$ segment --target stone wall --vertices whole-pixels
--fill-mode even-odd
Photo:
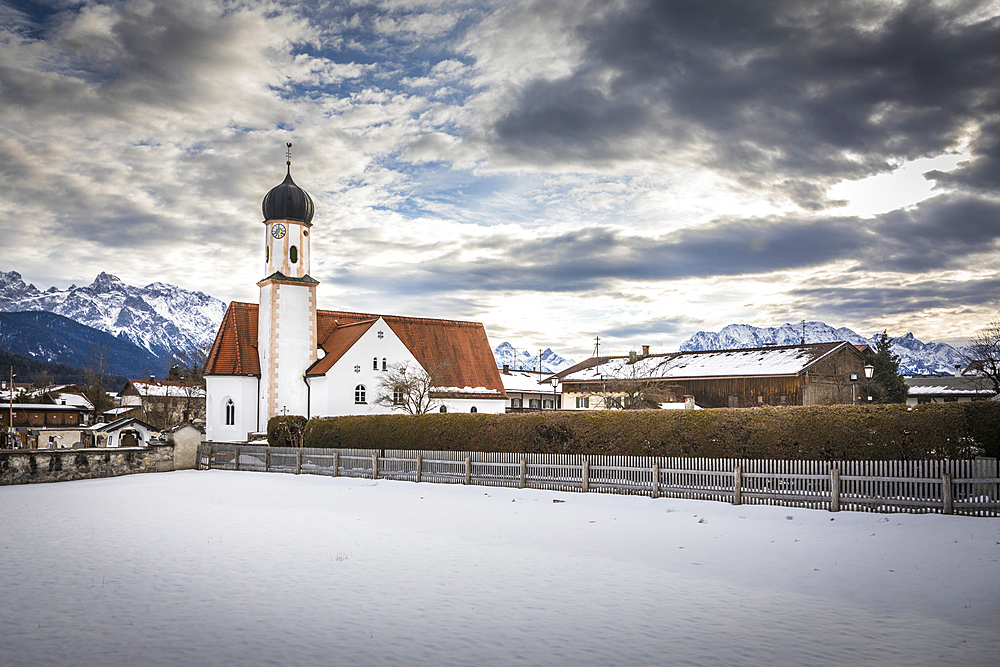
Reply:
[[[44,450],[0,450],[0,485],[8,485],[109,477],[136,473],[172,471],[176,469],[174,463],[174,446],[158,444],[146,447]]]

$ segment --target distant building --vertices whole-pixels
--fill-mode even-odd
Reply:
[[[693,396],[697,405],[704,408],[814,405],[861,403],[865,394],[864,358],[857,346],[843,342],[727,350],[648,354],[648,348],[641,354],[588,359],[556,374],[563,386],[564,409],[613,409],[626,406],[630,398],[642,393],[649,404],[684,402],[686,396]]]
[[[13,425],[13,432],[3,432],[2,446],[8,448],[60,448],[71,447],[80,442],[80,433],[86,418],[86,410],[78,406],[43,404],[2,402],[0,406],[0,431],[7,431],[8,426]]]
[[[501,372],[501,377],[507,397],[507,412],[514,412],[561,409],[561,385],[552,386],[550,374],[520,370],[511,370],[506,364]]]
[[[961,366],[956,366],[954,375],[904,375],[904,381],[909,388],[907,404],[913,406],[933,403],[966,402],[992,399],[996,394],[991,383],[984,377],[978,374],[975,362],[963,371]]]
[[[115,399],[116,407],[126,409],[118,411],[117,417],[132,416],[140,418],[160,429],[166,428],[187,421],[204,420],[206,390],[196,382],[129,379],[117,394]]]

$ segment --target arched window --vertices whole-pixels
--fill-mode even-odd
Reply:
[[[440,413],[446,413],[447,411],[447,406],[443,405],[442,405],[439,410]]]
[[[364,385],[357,385],[355,389],[355,404],[366,404],[366,389]]]
[[[476,413],[478,412],[476,407],[474,406],[472,406],[470,410],[470,413]]]
[[[387,360],[388,359],[384,358],[382,360],[382,370],[385,371],[387,370]]]
[[[266,245],[265,250],[265,263],[269,262],[269,245]]]
[[[226,404],[225,408],[226,418],[225,422],[227,426],[235,425],[235,405],[232,399],[229,399]]]
[[[373,359],[373,370],[378,370],[379,366],[378,365],[378,358],[376,357],[374,358]]]
[[[291,246],[289,250],[289,259],[291,264],[297,263],[298,257],[298,251],[296,246]]]

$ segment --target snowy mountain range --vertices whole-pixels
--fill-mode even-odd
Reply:
[[[878,333],[866,338],[847,328],[835,328],[821,322],[811,321],[804,325],[787,323],[779,327],[762,328],[743,324],[731,324],[716,332],[700,331],[680,345],[680,351],[716,350],[760,347],[773,344],[778,346],[799,344],[804,337],[806,343],[846,341],[856,344],[868,344],[874,346]],[[965,365],[963,350],[943,343],[925,343],[915,338],[911,332],[903,336],[893,338],[893,352],[900,357],[900,372],[906,374],[952,374],[956,365]]]
[[[101,272],[90,285],[81,287],[74,285],[64,291],[53,287],[41,292],[33,284],[26,284],[18,272],[0,272],[0,312],[45,311],[63,316],[81,324],[107,333],[147,351],[167,367],[174,356],[191,357],[212,343],[226,308],[226,303],[201,292],[191,291],[172,285],[157,282],[141,287],[127,285],[114,275]]]
[[[557,354],[550,348],[545,349],[540,355],[532,355],[528,350],[517,351],[510,342],[503,342],[493,350],[498,369],[507,364],[511,370],[528,370],[537,371],[541,361],[541,372],[546,373],[553,373],[577,363]]]

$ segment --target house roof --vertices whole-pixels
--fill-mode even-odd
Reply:
[[[457,394],[506,396],[486,333],[481,323],[462,321],[322,310],[317,312],[317,340],[330,359],[326,366],[326,356],[310,369],[310,376],[325,373],[367,329],[351,326],[372,323],[381,317],[427,372],[437,372],[442,390]],[[228,309],[204,367],[205,375],[261,375],[258,353],[258,304],[233,302]]]
[[[151,381],[136,379],[129,379],[117,395],[119,396],[130,395],[162,397],[188,397],[205,398],[205,390],[196,382],[174,381]]]
[[[972,376],[934,375],[936,376],[905,376],[904,381],[909,388],[909,397],[954,396],[990,397],[995,393],[981,377]]]
[[[557,374],[565,382],[582,382],[628,376],[634,373],[641,377],[671,379],[774,376],[791,376],[803,374],[826,357],[843,349],[849,349],[856,354],[860,354],[855,346],[844,342],[727,350],[670,353],[639,357],[630,369],[627,356],[602,357],[599,365],[597,359],[586,360]]]
[[[512,370],[507,373],[501,372],[500,376],[507,392],[522,393],[542,393],[551,394],[553,390],[551,384],[545,380],[552,376],[549,374],[543,374],[541,383],[539,380],[539,373],[528,371],[516,371]]]
[[[143,427],[151,431],[156,431],[156,428],[134,417],[127,417],[108,423],[96,424],[90,427],[90,431],[98,431],[103,432],[108,431],[119,430],[134,423]]]
[[[377,319],[370,319],[357,322],[342,324],[336,322],[319,344],[326,354],[323,358],[318,360],[308,371],[307,376],[324,375],[375,323]]]

